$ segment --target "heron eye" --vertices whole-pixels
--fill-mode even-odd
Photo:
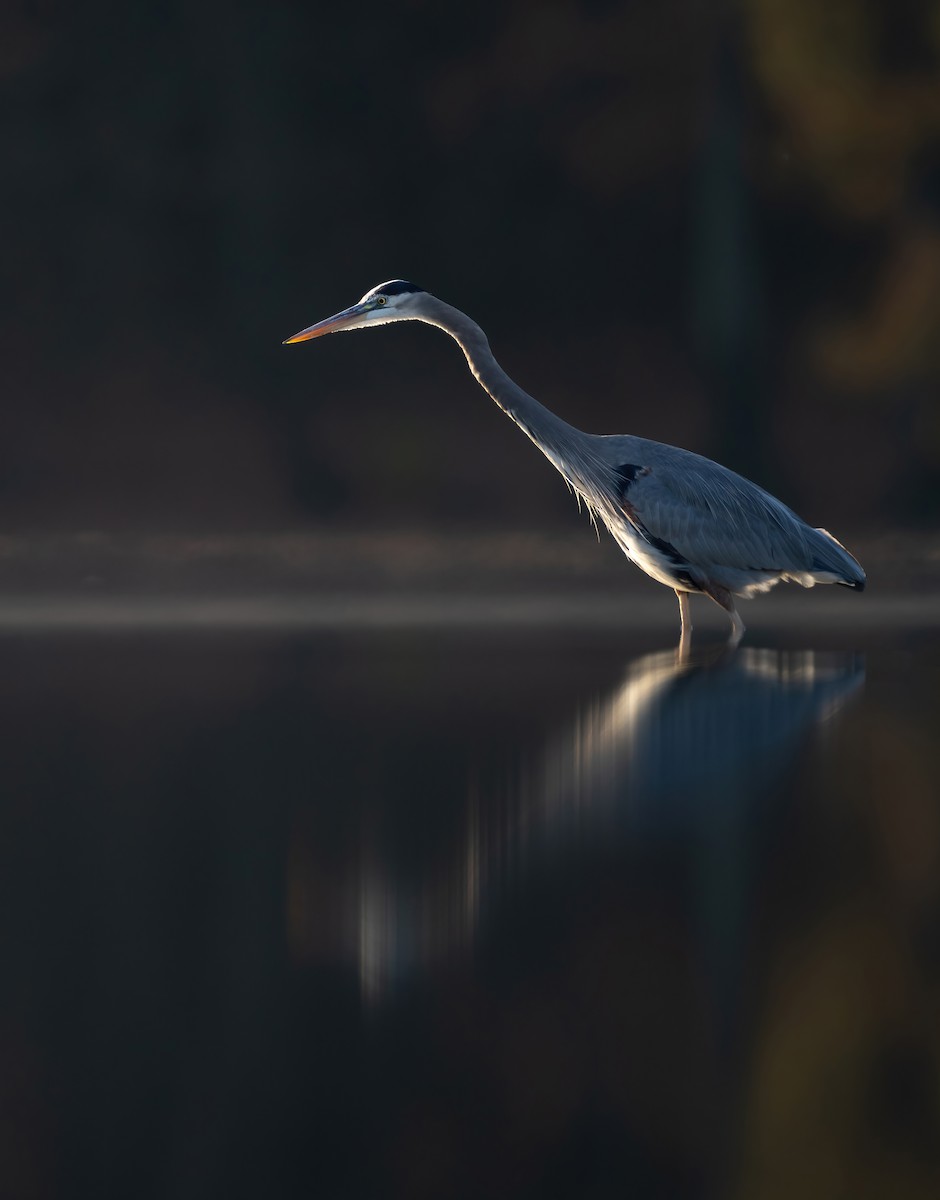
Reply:
[[[376,304],[379,306],[384,306],[387,302],[387,298],[383,295],[376,296]]]

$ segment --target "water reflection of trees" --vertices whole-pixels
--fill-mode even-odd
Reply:
[[[511,778],[492,778],[473,792],[460,849],[432,876],[405,881],[374,840],[334,910],[342,912],[345,955],[357,963],[365,997],[376,1002],[477,940],[478,961],[471,968],[430,972],[445,981],[429,988],[437,1062],[421,1070],[422,1096],[403,1119],[391,1118],[390,1136],[407,1160],[424,1161],[427,1130],[445,1147],[432,1166],[442,1195],[468,1174],[484,1195],[513,1171],[530,1186],[590,1129],[591,1155],[577,1169],[609,1178],[666,1180],[664,1195],[696,1194],[688,1180],[700,1171],[727,1184],[724,1194],[750,1197],[936,1195],[937,992],[923,968],[934,962],[937,805],[924,796],[916,755],[878,764],[888,735],[877,712],[831,722],[864,684],[863,665],[849,657],[745,651],[679,665],[671,653],[639,657],[605,696],[586,701],[535,752],[521,754]],[[488,1108],[469,1119],[458,1095],[485,1096]],[[922,835],[906,841],[908,863],[895,861],[901,825]],[[644,1158],[651,1145],[670,1148],[664,1161]],[[471,1151],[479,1138],[489,1147],[486,1163]]]

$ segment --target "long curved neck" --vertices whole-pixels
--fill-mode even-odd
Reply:
[[[461,311],[429,296],[425,311],[419,319],[442,329],[458,343],[474,376],[499,407],[513,419],[563,474],[568,478],[568,471],[559,459],[569,462],[573,444],[580,446],[589,436],[563,421],[515,383],[500,366],[493,355],[486,336],[481,328]]]

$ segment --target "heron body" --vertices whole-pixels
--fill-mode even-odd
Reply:
[[[674,590],[679,600],[681,627],[680,649],[688,649],[690,630],[688,594],[703,593],[725,609],[732,623],[731,639],[736,644],[745,630],[733,598],[753,596],[784,580],[810,587],[817,583],[835,583],[862,591],[867,578],[858,561],[826,530],[814,528],[763,489],[719,464],[687,450],[629,435],[592,435],[570,426],[518,386],[500,367],[481,328],[466,315],[413,284],[398,279],[373,288],[357,304],[292,336],[288,344],[332,333],[405,320],[419,320],[441,328],[458,342],[477,381],[542,451],[595,516],[603,522],[627,557],[654,579]]]

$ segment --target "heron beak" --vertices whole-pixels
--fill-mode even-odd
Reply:
[[[358,304],[348,309],[315,324],[299,332],[285,340],[282,344],[291,344],[305,341],[331,333],[358,327],[364,314],[370,311],[364,305]]]

